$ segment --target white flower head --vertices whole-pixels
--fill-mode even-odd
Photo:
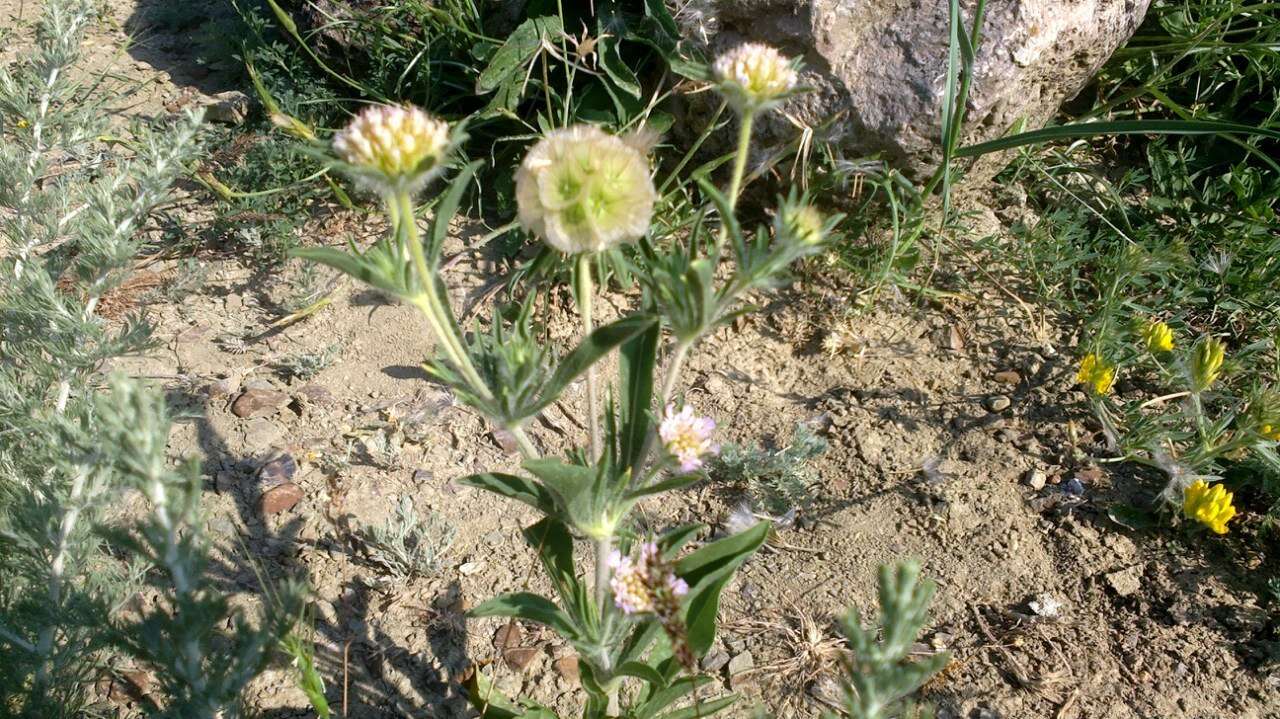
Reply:
[[[722,92],[739,111],[749,108],[753,110],[763,109],[777,103],[795,88],[798,74],[794,63],[773,47],[758,43],[745,43],[721,55],[713,64],[713,72]]]
[[[450,129],[447,123],[430,115],[417,107],[406,105],[374,105],[364,109],[334,136],[333,145],[335,151],[357,177],[380,189],[415,189],[435,175],[442,167],[451,145]]]
[[[717,454],[720,448],[710,440],[716,424],[711,418],[694,416],[692,407],[687,405],[677,413],[674,406],[668,404],[658,431],[659,436],[667,450],[679,463],[680,470],[685,473],[693,472],[703,466],[703,456]]]
[[[530,150],[515,175],[519,220],[526,229],[540,236],[555,249],[568,254],[595,252],[633,241],[647,233],[657,197],[645,156],[634,144],[589,125],[578,125],[550,132]]]

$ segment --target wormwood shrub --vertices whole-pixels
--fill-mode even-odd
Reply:
[[[97,79],[77,65],[84,31],[96,18],[93,3],[80,0],[49,0],[36,30],[36,47],[0,73],[0,712],[23,717],[79,717],[94,709],[90,683],[101,676],[109,657],[128,656],[156,675],[154,700],[145,710],[153,716],[209,718],[239,716],[241,689],[263,666],[290,625],[302,595],[297,585],[283,584],[270,610],[250,624],[214,589],[208,546],[199,512],[200,479],[194,462],[172,467],[164,453],[170,422],[160,395],[122,378],[105,381],[101,369],[115,359],[150,347],[149,327],[139,315],[108,323],[96,313],[102,300],[128,279],[143,241],[142,228],[194,152],[198,117],[186,116],[156,127],[135,127],[126,154],[100,142],[107,133],[93,88]],[[159,589],[161,599],[144,610],[125,612],[122,607],[147,584]],[[146,509],[133,519],[116,510],[129,496],[142,496]]]
[[[701,698],[699,688],[713,679],[700,671],[698,660],[714,642],[720,593],[736,571],[766,539],[770,526],[764,521],[719,538],[698,542],[705,528],[695,523],[651,533],[632,517],[636,505],[693,484],[715,451],[713,420],[700,416],[680,397],[681,370],[702,336],[747,311],[745,299],[782,282],[791,263],[819,252],[839,217],[826,217],[799,192],[781,199],[771,225],[744,229],[736,214],[755,118],[795,91],[796,66],[771,48],[747,44],[719,58],[709,73],[739,118],[738,146],[726,192],[699,178],[698,189],[708,201],[686,222],[668,226],[655,220],[666,209],[651,177],[645,136],[613,135],[593,125],[576,124],[548,131],[527,153],[515,174],[518,222],[571,265],[572,290],[582,327],[578,346],[562,354],[536,340],[534,300],[516,293],[516,307],[496,310],[486,331],[463,333],[458,325],[441,272],[441,249],[448,227],[479,163],[466,164],[435,202],[435,213],[424,235],[418,227],[416,193],[443,171],[463,131],[412,106],[368,107],[334,137],[332,166],[381,198],[393,230],[367,249],[305,248],[295,254],[331,266],[418,309],[428,323],[440,355],[425,363],[430,374],[515,439],[523,456],[522,472],[473,474],[462,482],[531,506],[543,516],[523,532],[555,592],[552,598],[528,592],[505,593],[473,608],[471,616],[520,619],[546,625],[575,648],[587,700],[583,717],[707,717],[733,704],[734,695]],[[580,377],[585,378],[588,443],[557,458],[546,456],[524,427]],[[602,253],[633,242],[644,261],[634,274],[643,291],[638,306],[621,319],[597,328],[593,309]],[[892,649],[877,650],[863,641],[877,676],[867,685],[873,707],[914,686],[933,668],[901,666]],[[553,717],[553,710],[527,699],[505,697],[478,668],[468,682],[473,703],[485,717]],[[902,577],[892,590],[891,648],[918,629],[926,600]],[[605,383],[595,365],[616,350],[619,375]],[[592,571],[581,575],[575,553],[584,545],[590,547]]]

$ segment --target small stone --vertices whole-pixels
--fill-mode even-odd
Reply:
[[[210,383],[206,386],[205,390],[206,396],[212,399],[216,399],[228,396],[236,389],[236,381],[232,378],[223,378]]]
[[[326,388],[313,382],[300,387],[297,392],[298,396],[308,404],[316,406],[333,406],[337,401],[333,394]]]
[[[1142,570],[1139,564],[1126,569],[1108,573],[1106,579],[1111,588],[1121,597],[1131,596],[1140,591]]]
[[[289,402],[289,396],[285,393],[269,389],[250,388],[241,394],[232,405],[232,411],[237,417],[246,418],[252,418],[268,415]]]
[[[749,681],[750,676],[749,672],[754,668],[754,660],[752,656],[749,652],[741,652],[733,657],[730,661],[727,668],[729,676],[730,687],[736,691]]]
[[[494,634],[493,643],[494,648],[499,649],[511,648],[519,645],[523,634],[521,628],[513,619],[502,625]]]
[[[516,455],[519,451],[519,445],[514,435],[507,430],[497,429],[490,434],[493,440],[506,455]]]
[[[257,418],[250,421],[245,430],[245,443],[252,451],[264,450],[275,444],[284,434],[283,430],[268,419],[262,418]]]
[[[717,672],[726,666],[730,662],[730,657],[728,653],[721,649],[716,649],[705,656],[702,661],[701,665],[703,670],[709,673],[713,673]]]
[[[992,396],[987,398],[985,405],[989,411],[994,413],[1001,412],[1009,408],[1012,403],[1009,397],[1001,394]]]
[[[243,123],[253,107],[253,101],[246,93],[235,90],[231,90],[214,95],[204,100],[202,104],[205,110],[205,118],[208,122],[232,125],[238,125]]]
[[[578,659],[575,655],[568,655],[555,660],[552,665],[554,671],[561,677],[574,686],[578,685],[580,681],[580,675]]]
[[[420,485],[430,484],[434,479],[434,475],[432,471],[424,468],[419,468],[413,472],[412,479],[415,484]]]
[[[1084,496],[1085,490],[1084,484],[1076,477],[1071,477],[1063,486],[1063,492],[1068,495],[1080,497],[1079,496]]]
[[[1021,383],[1021,375],[1016,371],[1010,370],[995,372],[994,379],[998,382],[1011,385],[1017,385]]]
[[[464,576],[469,576],[482,570],[485,566],[485,562],[481,561],[470,561],[462,564],[459,568],[459,572]]]
[[[1028,471],[1024,476],[1024,482],[1033,489],[1039,491],[1045,487],[1048,479],[1046,473],[1038,469],[1034,469]]]
[[[503,650],[503,657],[505,662],[513,669],[520,671],[527,669],[534,661],[541,652],[536,648],[528,647],[515,647]]]
[[[274,515],[288,510],[295,506],[305,496],[301,487],[291,482],[286,482],[265,491],[261,498],[261,510],[264,515]]]
[[[259,478],[264,486],[275,486],[292,480],[298,469],[297,463],[293,456],[287,452],[278,454],[263,464],[258,473]]]
[[[1040,593],[1036,598],[1029,602],[1029,606],[1036,615],[1047,618],[1056,618],[1060,616],[1063,604],[1049,593]]]

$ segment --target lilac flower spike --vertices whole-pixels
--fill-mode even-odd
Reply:
[[[710,417],[694,417],[692,406],[686,406],[677,413],[674,404],[669,404],[666,408],[658,433],[668,452],[678,460],[681,472],[687,473],[695,471],[703,466],[703,456],[718,454],[719,446],[709,440],[717,424]]]

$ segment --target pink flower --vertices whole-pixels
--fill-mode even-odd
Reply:
[[[614,549],[609,559],[609,567],[614,570],[610,583],[616,605],[626,614],[654,613],[664,616],[677,614],[679,607],[678,599],[688,593],[688,584],[675,575],[673,566],[661,558],[660,551],[654,542],[642,544],[636,562]]]
[[[668,452],[677,459],[681,471],[687,473],[695,471],[703,465],[703,456],[717,454],[720,447],[709,440],[716,426],[711,418],[694,416],[692,407],[686,406],[677,413],[673,404],[669,404],[666,408],[658,433]]]

